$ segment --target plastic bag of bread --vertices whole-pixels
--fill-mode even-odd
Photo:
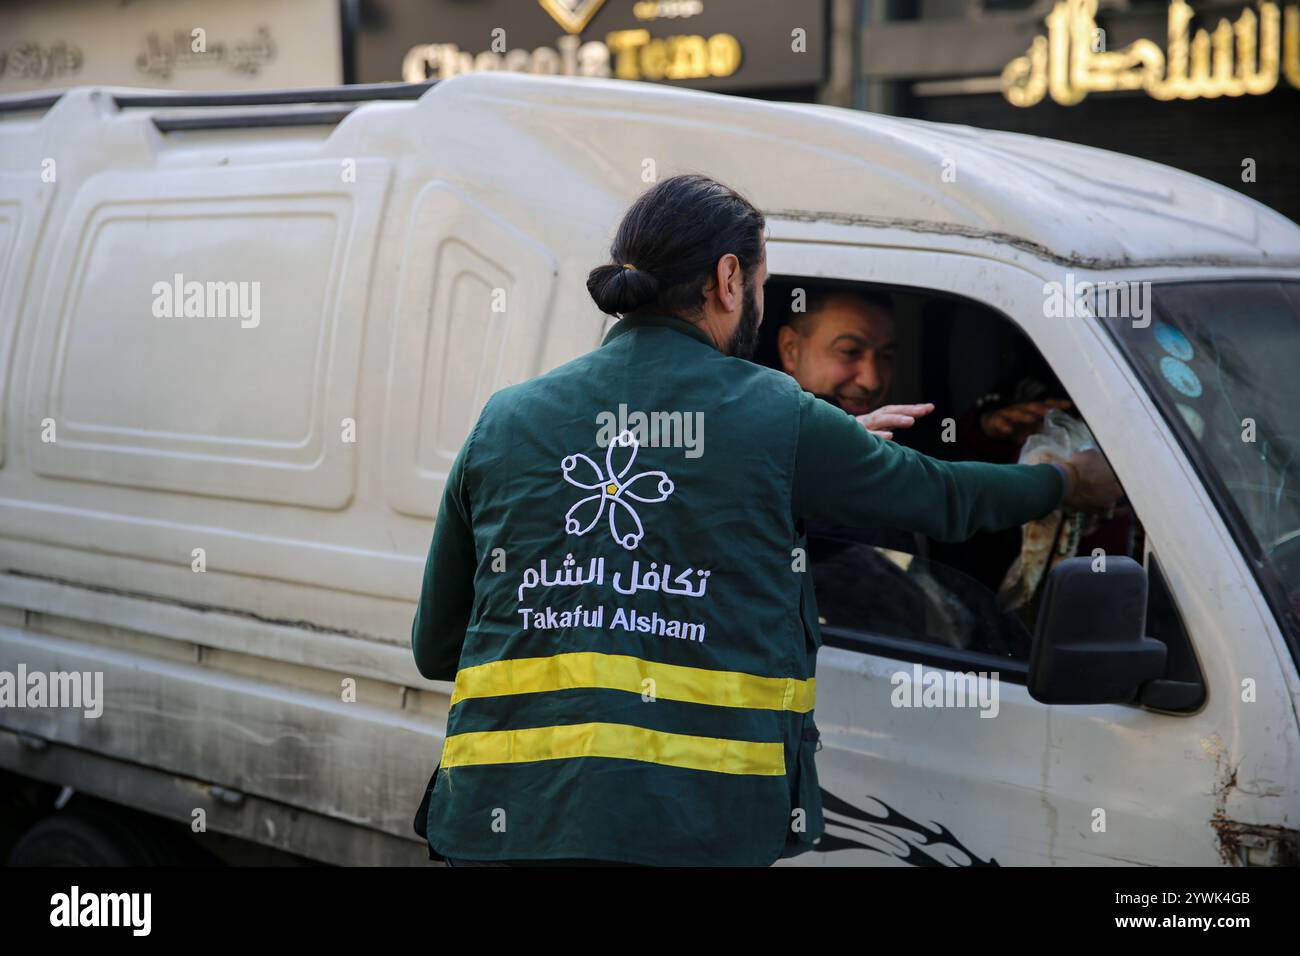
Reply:
[[[1076,555],[1084,517],[1080,513],[1062,508],[1022,526],[1022,550],[1006,573],[997,595],[998,607],[1004,611],[1018,610],[1031,602],[1044,576],[1062,560]],[[1061,463],[1077,452],[1094,447],[1093,437],[1082,421],[1058,409],[1050,409],[1045,417],[1042,430],[1028,439],[1023,446],[1018,461],[1024,464]]]

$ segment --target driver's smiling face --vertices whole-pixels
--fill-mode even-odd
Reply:
[[[882,404],[892,381],[893,363],[897,345],[894,318],[886,309],[848,297],[831,296],[814,312],[810,312],[793,326],[783,328],[779,335],[779,350],[783,369],[796,379],[802,388],[817,395],[832,396],[845,411],[855,415],[866,414]]]

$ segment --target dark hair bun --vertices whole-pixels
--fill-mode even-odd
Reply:
[[[588,290],[599,309],[606,314],[623,315],[633,312],[655,301],[659,294],[660,284],[656,276],[639,269],[629,269],[620,264],[611,263],[597,267],[590,272],[587,281]]]

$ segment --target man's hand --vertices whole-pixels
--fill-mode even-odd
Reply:
[[[1011,441],[1020,443],[1041,429],[1044,417],[1051,408],[1068,409],[1072,404],[1067,400],[1049,399],[1044,401],[1020,403],[983,414],[980,418],[980,426],[985,435],[991,439]]]
[[[854,416],[868,431],[886,440],[893,439],[893,429],[911,427],[917,419],[932,412],[935,407],[933,403],[883,406],[867,414]]]
[[[1100,452],[1095,449],[1089,449],[1073,455],[1062,464],[1069,475],[1064,500],[1066,506],[1075,510],[1090,513],[1106,513],[1111,511],[1123,493],[1115,475]]]

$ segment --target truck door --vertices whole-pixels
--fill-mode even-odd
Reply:
[[[1221,861],[1214,827],[1215,749],[1226,728],[1201,712],[1159,713],[1134,705],[1047,706],[1031,698],[1025,685],[1033,624],[999,612],[987,568],[949,564],[946,555],[924,546],[902,550],[849,540],[835,547],[815,569],[824,645],[819,653],[817,718],[822,744],[817,761],[828,827],[818,849],[791,863],[868,865],[1213,864]],[[1052,369],[1113,465],[1134,506],[1133,533],[1116,548],[1146,562],[1164,518],[1147,538],[1146,512],[1192,496],[1184,486],[1152,483],[1150,459],[1166,454],[1165,441],[1119,367],[1098,362],[1098,331],[1044,315],[1042,278],[990,259],[947,253],[768,240],[769,273],[786,280],[860,282],[968,304],[962,315],[984,314],[1004,332],[1024,336]],[[1162,580],[1168,634],[1182,633],[1181,660],[1196,667],[1175,598]],[[961,408],[939,407],[932,423],[972,428]],[[981,369],[961,366],[970,352],[958,357],[952,375],[976,376]],[[887,402],[927,402],[929,394],[892,395]],[[1126,421],[1116,422],[1116,405],[1135,409]],[[921,382],[951,396],[950,382]],[[918,339],[900,330],[901,350]]]

